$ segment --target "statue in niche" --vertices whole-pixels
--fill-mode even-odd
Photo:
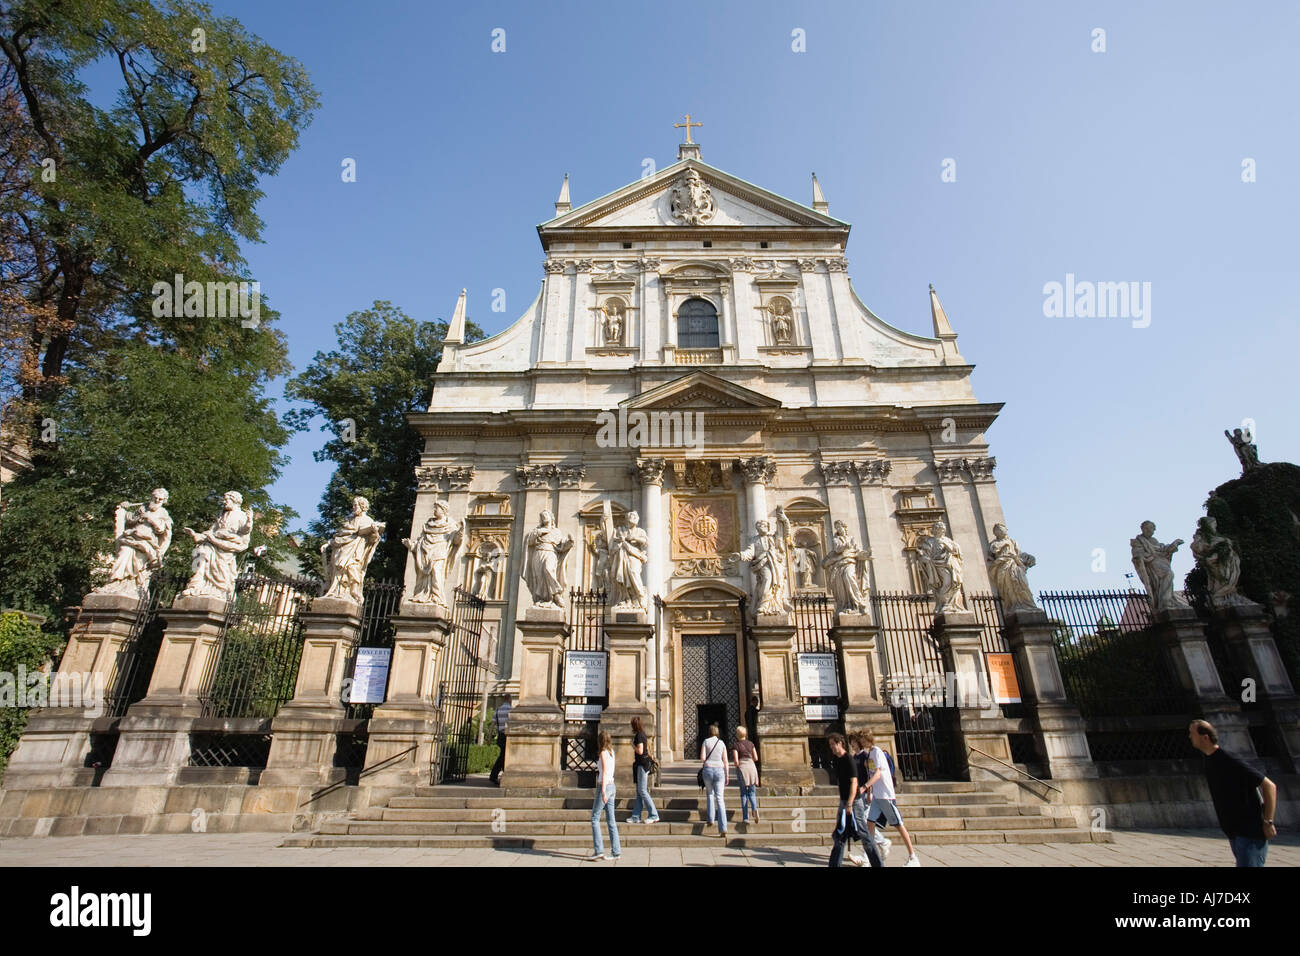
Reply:
[[[624,310],[622,303],[615,299],[606,301],[602,308],[602,327],[603,345],[608,346],[619,346],[623,344]]]
[[[1004,610],[1037,610],[1027,579],[1027,570],[1035,565],[1036,560],[1032,555],[1021,552],[1016,542],[1010,538],[1008,530],[1004,524],[998,523],[993,526],[994,537],[989,550],[990,577],[1002,601]]]
[[[426,521],[416,539],[402,539],[402,544],[412,554],[417,580],[409,603],[431,605],[445,609],[449,607],[446,589],[446,583],[457,553],[466,536],[464,521],[458,524],[450,521],[449,506],[442,500],[433,505],[433,515]]]
[[[967,610],[963,588],[962,552],[958,544],[945,533],[946,529],[942,521],[935,521],[931,527],[931,534],[918,539],[918,557],[923,585],[935,597],[935,615],[950,611]]]
[[[614,532],[610,542],[609,551],[608,576],[615,609],[646,610],[647,591],[642,579],[643,569],[648,559],[648,537],[645,531],[639,528],[639,514],[633,510],[626,515],[625,525]]]
[[[353,499],[353,513],[332,538],[321,547],[327,576],[327,584],[323,597],[341,598],[361,604],[364,599],[363,587],[366,571],[386,527],[385,523],[376,521],[368,515],[369,503],[366,498],[358,496]]]
[[[834,598],[837,612],[864,614],[869,612],[867,577],[868,553],[860,549],[843,520],[833,522],[833,544],[822,564],[826,574],[827,584]]]
[[[1197,530],[1189,547],[1199,564],[1205,569],[1211,598],[1217,606],[1252,603],[1237,591],[1237,585],[1241,570],[1240,556],[1236,545],[1230,538],[1218,533],[1216,521],[1213,517],[1203,517],[1198,520]]]
[[[486,600],[493,599],[496,593],[496,581],[505,559],[504,550],[494,541],[485,539],[480,542],[476,552],[477,564],[474,572],[471,590],[477,596]]]
[[[1257,445],[1249,438],[1244,436],[1242,428],[1237,428],[1230,433],[1225,429],[1224,433],[1232,445],[1242,467],[1242,474],[1244,475],[1260,467]]]
[[[753,576],[752,606],[754,615],[780,615],[791,609],[785,595],[785,545],[783,536],[773,532],[771,522],[761,518],[755,525],[755,536],[750,547],[731,556],[734,561],[744,560],[748,562]]]
[[[591,576],[591,590],[608,590],[610,587],[608,579],[609,551],[609,536],[603,527],[598,527],[593,533],[590,546],[593,553]]]
[[[209,529],[201,534],[188,527],[183,529],[196,543],[192,561],[192,576],[180,596],[216,597],[228,599],[234,595],[237,575],[237,556],[249,547],[253,523],[253,512],[242,510],[243,496],[233,490],[223,495],[223,511]]]
[[[1188,603],[1174,587],[1174,575],[1170,564],[1172,556],[1183,542],[1180,538],[1167,545],[1154,538],[1155,524],[1150,521],[1144,521],[1141,526],[1141,534],[1131,540],[1132,563],[1147,592],[1152,611],[1188,608]]]
[[[169,498],[169,492],[163,488],[153,490],[147,503],[120,502],[115,509],[115,556],[108,581],[93,592],[138,597],[147,592],[152,573],[159,568],[172,540],[173,522],[165,506]]]
[[[540,514],[538,526],[524,535],[525,559],[521,565],[520,573],[528,588],[535,607],[558,609],[563,607],[561,600],[567,587],[566,576],[566,561],[573,544],[572,537],[556,528],[553,512],[545,510]]]
[[[771,324],[773,340],[776,345],[789,345],[793,340],[793,321],[788,302],[781,297],[773,301],[771,308]]]
[[[814,573],[818,563],[816,552],[808,547],[800,546],[794,546],[791,552],[793,570],[796,576],[797,585],[800,590],[806,590],[814,587]]]

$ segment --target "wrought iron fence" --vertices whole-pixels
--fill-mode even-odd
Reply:
[[[152,576],[148,593],[141,598],[131,634],[118,651],[113,684],[106,695],[104,717],[121,717],[130,705],[146,695],[161,644],[164,623],[159,614],[160,609],[169,606],[176,593],[187,580],[183,574],[160,570]],[[74,627],[90,626],[93,615],[83,611]]]
[[[484,679],[482,624],[487,601],[458,586],[454,592],[451,627],[443,652],[438,702],[441,725],[434,757],[433,779],[438,782],[462,781],[467,777],[471,747],[476,741],[476,723]]]
[[[354,677],[358,648],[393,648],[394,630],[391,619],[399,609],[404,590],[402,581],[367,581],[364,586],[364,599],[359,642],[351,651],[345,667],[345,674],[349,679]],[[373,714],[376,703],[356,703],[349,701],[346,707],[346,718],[358,720],[368,720]],[[340,766],[350,766],[357,757],[364,759],[364,744],[358,750],[355,741],[350,741],[340,748],[340,754],[349,754],[348,762],[336,764]]]
[[[571,589],[568,619],[568,633],[565,644],[565,651],[603,652],[606,648],[604,631],[608,595],[604,589],[590,590]],[[595,772],[598,766],[596,742],[599,720],[600,719],[565,720],[562,742],[564,769],[568,771]],[[558,684],[567,716],[569,706],[603,707],[608,704],[608,697],[590,698],[580,694],[570,694],[565,686],[565,662],[563,657],[559,664]]]
[[[836,696],[800,697],[805,707],[834,709],[835,717],[809,719],[809,743],[812,768],[833,771],[833,758],[825,738],[826,733],[844,731],[843,714],[845,695],[845,683],[842,658],[831,632],[835,622],[834,605],[828,594],[815,592],[793,594],[792,601],[795,629],[795,654],[832,654],[840,694]]]

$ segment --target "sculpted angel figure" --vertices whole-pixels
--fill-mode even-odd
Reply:
[[[1244,436],[1242,428],[1237,428],[1230,433],[1225,429],[1224,433],[1232,445],[1242,467],[1243,475],[1255,469],[1260,466],[1257,445],[1248,438]]]
[[[1004,524],[998,523],[993,526],[994,539],[989,549],[990,576],[1006,610],[1024,610],[1037,609],[1027,579],[1027,570],[1035,565],[1036,561],[1032,555],[1021,552],[1016,542],[1010,538],[1008,530]]]
[[[963,589],[963,570],[961,549],[954,540],[946,535],[944,523],[936,520],[931,527],[931,534],[920,538],[918,542],[918,558],[923,585],[934,595],[936,604],[935,615],[948,611],[967,609]]]
[[[744,560],[748,562],[753,576],[752,604],[755,615],[779,615],[789,610],[790,606],[785,596],[785,545],[781,536],[772,532],[772,524],[767,519],[760,519],[755,526],[755,536],[750,547],[731,556],[734,561]]]
[[[867,552],[860,550],[844,521],[840,520],[833,523],[833,544],[821,565],[826,572],[827,584],[833,595],[837,611],[858,614],[869,613],[869,604],[867,594],[866,572]]]
[[[1241,570],[1240,558],[1236,545],[1230,538],[1218,533],[1216,521],[1213,517],[1203,517],[1198,520],[1197,530],[1189,548],[1206,572],[1210,593],[1215,603],[1219,605],[1249,603],[1238,591],[1237,584]]]
[[[609,547],[608,577],[615,608],[646,609],[646,588],[642,578],[643,569],[648,559],[648,537],[644,529],[639,528],[639,514],[634,511],[627,514],[625,525],[615,531]]]
[[[253,523],[252,511],[242,510],[243,496],[233,490],[223,495],[223,510],[211,527],[201,534],[188,527],[183,529],[196,543],[192,561],[192,576],[180,596],[196,596],[228,598],[234,594],[237,575],[237,556],[249,547]]]
[[[448,504],[439,500],[433,507],[433,514],[424,524],[416,539],[403,539],[402,543],[412,555],[416,573],[416,582],[410,601],[415,604],[428,604],[444,608],[448,607],[446,584],[448,572],[452,569],[457,552],[465,537],[464,523],[458,525],[450,520]]]
[[[1155,524],[1150,521],[1144,521],[1141,526],[1141,534],[1131,540],[1132,563],[1146,590],[1152,610],[1183,608],[1190,606],[1174,586],[1174,575],[1170,564],[1172,556],[1184,541],[1179,538],[1166,546],[1154,538]]]
[[[147,503],[120,502],[115,509],[115,557],[108,580],[96,593],[137,596],[147,590],[152,573],[159,568],[172,540],[173,522],[165,506],[169,498],[167,490],[159,487],[153,491]]]
[[[366,498],[358,496],[353,499],[353,513],[330,541],[322,545],[321,552],[325,560],[327,583],[324,597],[344,598],[359,603],[364,599],[363,585],[366,571],[386,526],[384,522],[376,522],[368,515],[369,503]]]
[[[562,608],[561,599],[567,586],[565,563],[573,544],[572,537],[556,528],[553,513],[549,510],[544,510],[539,517],[539,525],[524,535],[525,559],[520,568],[520,573],[530,592],[535,607]]]

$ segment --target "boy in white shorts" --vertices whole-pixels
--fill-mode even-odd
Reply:
[[[875,840],[875,824],[871,821],[882,816],[887,824],[895,827],[905,844],[909,855],[904,866],[919,867],[920,863],[916,855],[909,833],[902,820],[897,807],[894,784],[885,755],[881,749],[875,745],[874,734],[868,730],[861,734],[868,747],[866,763],[869,776],[865,786],[871,789],[872,798],[866,816],[870,840]]]

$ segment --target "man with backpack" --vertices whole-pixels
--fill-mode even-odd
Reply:
[[[867,813],[867,827],[870,841],[875,839],[875,820],[883,815],[886,822],[897,829],[907,848],[909,855],[905,867],[920,867],[910,836],[902,820],[897,807],[891,764],[882,750],[875,743],[874,733],[867,729],[861,735],[867,747],[866,765],[869,776],[866,784],[872,794]]]
[[[874,867],[883,866],[883,855],[887,854],[890,842],[877,832],[874,839],[867,825],[871,790],[866,784],[871,775],[867,768],[867,759],[868,753],[861,733],[853,733],[848,738],[858,782],[858,786],[852,809],[855,826],[865,854],[862,858],[849,851],[849,860],[860,867],[869,863]]]

